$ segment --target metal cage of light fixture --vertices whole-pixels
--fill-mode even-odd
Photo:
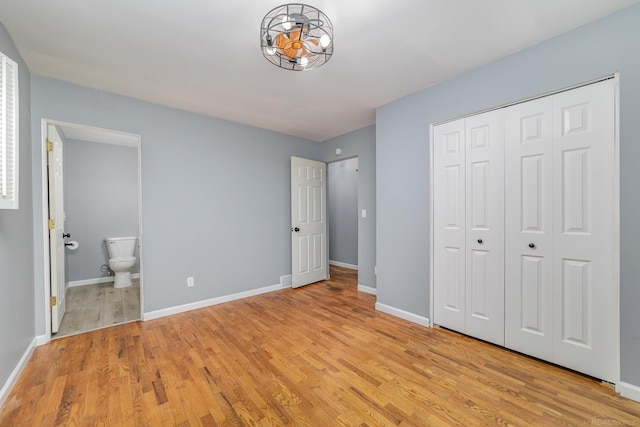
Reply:
[[[266,14],[262,22],[260,33],[260,41],[263,54],[271,63],[282,68],[295,71],[302,71],[317,68],[327,62],[333,54],[333,27],[331,22],[325,14],[312,6],[297,3],[293,3],[276,7]]]

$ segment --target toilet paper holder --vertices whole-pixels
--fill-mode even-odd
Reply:
[[[69,249],[70,250],[76,250],[79,246],[78,242],[76,241],[70,241],[64,243],[65,247]]]

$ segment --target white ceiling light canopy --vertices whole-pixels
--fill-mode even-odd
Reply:
[[[260,33],[260,41],[263,54],[271,63],[284,69],[296,71],[303,71],[317,68],[327,62],[333,54],[333,26],[328,17],[321,11],[311,6],[298,3],[292,3],[276,7],[266,14],[262,22]]]

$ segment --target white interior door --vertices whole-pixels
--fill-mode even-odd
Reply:
[[[291,157],[291,212],[292,224],[291,228],[292,236],[292,287],[297,287],[327,279],[326,238],[327,229],[326,212],[326,163],[295,157]]]
[[[506,211],[505,226],[505,346],[512,349],[549,361],[553,361],[553,279],[552,236],[553,190],[552,183],[553,147],[552,124],[552,97],[546,97],[506,108],[505,117],[506,134],[505,153],[505,207]]]
[[[64,231],[65,216],[63,200],[63,151],[62,140],[55,125],[49,124],[47,128],[48,162],[49,225],[51,285],[51,309],[52,333],[57,333],[65,312],[65,248],[63,235]]]
[[[465,185],[465,120],[462,119],[436,126],[433,131],[434,205],[433,213],[434,229],[433,245],[434,257],[434,323],[464,333],[465,329],[465,279],[466,257],[465,231],[466,223],[465,204],[466,198]]]
[[[614,169],[615,113],[614,80],[609,80],[558,94],[553,97],[553,123],[554,151],[553,156],[554,196],[553,238],[554,268],[555,362],[562,365],[607,381],[616,382],[618,373],[618,299],[614,269],[614,214],[615,190]]]
[[[504,110],[500,109],[466,118],[466,304],[466,333],[478,338],[500,345],[504,345]]]

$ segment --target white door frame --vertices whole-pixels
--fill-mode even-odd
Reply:
[[[43,276],[44,296],[43,305],[45,324],[45,339],[37,344],[44,344],[50,341],[52,336],[51,317],[51,310],[49,304],[51,293],[51,282],[50,278],[51,270],[50,260],[48,218],[49,220],[48,199],[47,153],[46,149],[48,125],[54,125],[79,128],[93,129],[118,135],[126,136],[128,140],[134,139],[138,141],[119,144],[137,148],[138,190],[138,219],[140,282],[140,318],[143,319],[144,307],[143,264],[142,204],[141,142],[141,135],[114,130],[43,118],[41,122],[41,143],[39,148],[41,155],[41,188],[42,216],[41,220],[43,241]]]
[[[613,234],[614,242],[613,267],[614,275],[613,279],[617,303],[614,315],[616,326],[614,331],[616,344],[613,349],[616,353],[616,390],[618,390],[620,382],[620,166],[619,133],[620,125],[619,118],[620,107],[619,84],[620,86],[619,72],[615,73],[568,87],[536,96],[484,110],[470,113],[463,116],[455,117],[435,123],[431,123],[429,127],[429,167],[430,171],[429,196],[430,206],[429,210],[430,220],[430,239],[429,246],[430,250],[429,263],[430,267],[429,280],[429,326],[434,327],[433,313],[435,309],[434,298],[434,242],[433,238],[434,232],[434,188],[433,184],[434,174],[433,168],[434,156],[433,139],[435,126],[451,121],[529,101],[613,78],[614,82],[614,117],[615,124],[614,135],[614,215]]]

